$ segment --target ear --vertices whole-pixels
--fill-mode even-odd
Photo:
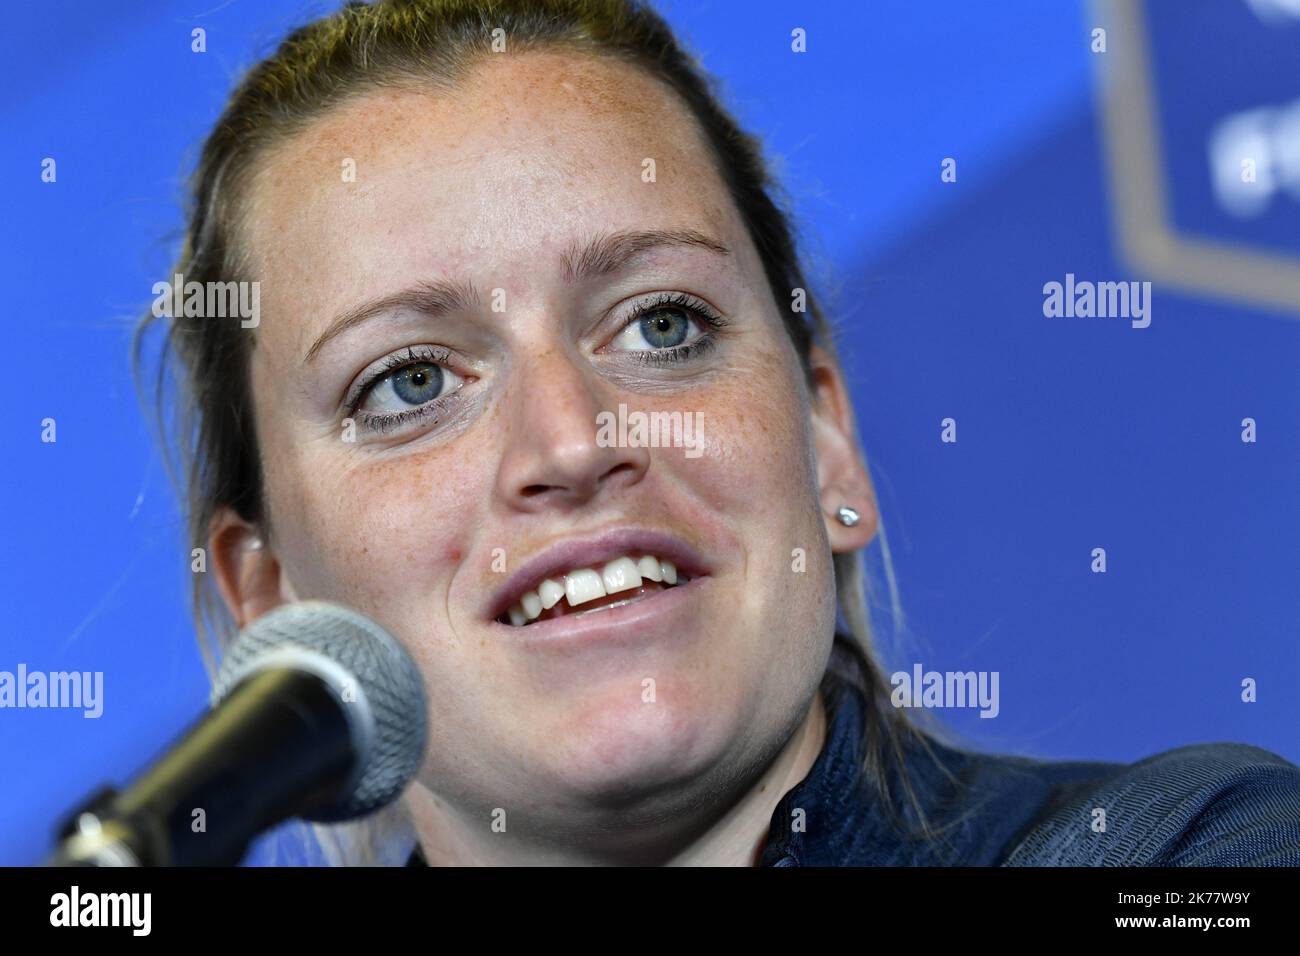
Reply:
[[[228,507],[222,507],[209,524],[209,550],[219,589],[228,609],[241,629],[272,609],[296,599],[270,543],[259,530]]]
[[[826,351],[814,344],[809,352],[813,370],[812,421],[814,447],[816,455],[820,502],[833,552],[847,552],[865,547],[875,535],[879,521],[875,495],[865,461],[856,439],[852,405],[839,368]],[[859,523],[848,528],[837,518],[840,506],[852,507],[860,516]]]

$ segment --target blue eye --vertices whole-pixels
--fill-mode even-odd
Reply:
[[[464,383],[461,377],[441,364],[408,351],[405,355],[397,355],[389,358],[386,370],[382,370],[368,382],[355,407],[377,419],[429,405]]]
[[[658,309],[652,313],[642,316],[638,323],[640,335],[654,348],[667,348],[679,345],[685,340],[690,330],[690,321],[679,310]]]
[[[681,293],[667,293],[637,307],[627,325],[615,338],[610,347],[617,351],[663,351],[684,350],[690,347],[687,342],[698,342],[707,337],[705,326],[716,328],[724,324],[720,318],[703,304]]]
[[[413,405],[422,404],[437,397],[441,392],[443,377],[443,371],[439,366],[426,363],[412,364],[392,373],[391,380],[394,393],[401,399]]]

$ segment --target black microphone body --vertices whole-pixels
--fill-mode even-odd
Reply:
[[[241,860],[255,836],[292,816],[332,823],[364,815],[395,799],[413,778],[424,754],[427,715],[423,682],[406,651],[378,625],[347,607],[312,601],[279,608],[250,626],[227,654],[213,693],[213,708],[126,789],[103,789],[72,813],[60,832],[60,846],[47,865],[84,866],[234,865]]]
[[[242,859],[251,841],[262,831],[334,798],[350,777],[356,759],[348,720],[334,691],[315,674],[293,669],[271,669],[254,674],[238,685],[219,707],[194,723],[181,740],[125,791],[104,791],[74,813],[61,836],[74,838],[53,865],[112,865],[120,854],[130,854],[136,865],[235,865]],[[102,831],[102,838],[75,840],[77,833],[84,836],[88,827]]]

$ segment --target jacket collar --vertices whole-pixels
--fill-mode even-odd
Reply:
[[[860,785],[860,769],[864,763],[863,736],[866,714],[866,699],[848,670],[840,643],[843,639],[837,635],[831,662],[820,686],[827,717],[826,740],[807,776],[781,798],[773,812],[768,837],[759,857],[759,866],[844,866],[851,837],[863,818],[866,801]]]
[[[827,714],[827,735],[823,748],[806,777],[780,800],[773,813],[767,842],[760,854],[758,866],[931,866],[953,861],[952,847],[945,839],[933,842],[906,837],[899,826],[915,827],[918,818],[906,800],[897,763],[890,763],[885,769],[887,788],[897,816],[889,815],[878,792],[869,786],[864,772],[867,722],[870,718],[860,654],[850,639],[837,633],[831,659],[821,686]],[[913,789],[929,816],[952,790],[941,768],[912,741],[905,741],[902,751]],[[959,769],[961,755],[930,739],[932,752],[943,756],[949,771]]]

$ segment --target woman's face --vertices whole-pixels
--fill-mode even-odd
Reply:
[[[538,53],[490,58],[452,95],[388,90],[354,100],[262,157],[242,233],[263,298],[250,368],[271,535],[266,550],[242,554],[233,516],[216,537],[224,590],[242,623],[281,600],[319,598],[348,603],[383,624],[409,648],[428,684],[431,737],[421,779],[447,811],[487,827],[496,808],[505,809],[510,828],[588,826],[602,813],[646,825],[705,807],[751,783],[805,718],[831,648],[835,603],[830,543],[857,548],[870,536],[874,518],[828,542],[827,514],[864,483],[841,417],[824,415],[811,400],[756,252],[687,110],[651,78],[620,64]],[[684,425],[651,448],[618,441],[620,409],[630,426],[638,413],[668,412]],[[507,617],[545,578],[575,590],[522,627]],[[586,602],[611,562],[612,588],[635,583],[628,562],[635,563],[645,585]],[[654,582],[652,557],[673,560],[684,579],[672,588]]]

